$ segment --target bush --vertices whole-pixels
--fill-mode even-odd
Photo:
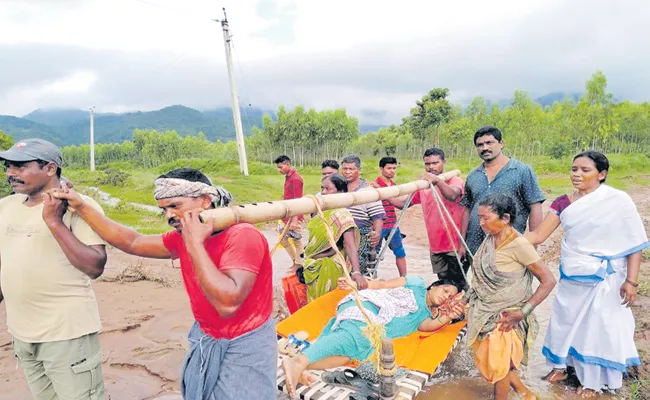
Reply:
[[[11,194],[12,190],[11,186],[9,184],[6,179],[0,179],[0,198],[1,198],[5,197]]]
[[[117,169],[112,168],[108,168],[101,171],[96,181],[97,185],[108,185],[118,187],[125,187],[129,181],[131,176],[128,172]]]
[[[548,150],[548,154],[553,158],[557,159],[561,159],[568,156],[572,149],[570,143],[562,142],[558,142],[551,145]]]

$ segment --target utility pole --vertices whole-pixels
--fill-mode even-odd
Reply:
[[[215,21],[220,22],[223,29],[223,33],[227,64],[231,95],[231,102],[236,135],[240,167],[240,172],[247,176],[248,176],[248,168],[242,124],[237,91],[233,68],[231,49],[231,37],[225,9],[223,7],[224,19],[220,21],[216,20]]]
[[[91,171],[95,171],[95,165],[94,132],[94,106],[90,108],[90,169]]]

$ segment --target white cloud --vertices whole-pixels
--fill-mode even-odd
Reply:
[[[55,80],[39,82],[32,85],[19,86],[0,96],[0,104],[3,100],[16,104],[30,106],[43,103],[55,108],[60,102],[73,101],[80,96],[87,95],[97,80],[96,72],[84,70],[79,70]]]
[[[90,89],[97,79],[96,74],[92,71],[77,71],[61,79],[43,85],[40,90],[45,95],[54,95],[78,93],[85,93]]]

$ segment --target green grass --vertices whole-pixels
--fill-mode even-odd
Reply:
[[[650,380],[646,379],[636,379],[630,383],[628,387],[631,400],[644,400],[649,399],[648,393],[650,390]]]
[[[156,205],[153,195],[154,181],[157,176],[172,169],[186,166],[200,169],[210,177],[215,184],[222,185],[232,193],[236,203],[241,204],[267,200],[277,200],[282,198],[284,177],[278,173],[274,165],[257,162],[248,163],[250,176],[245,177],[239,173],[238,162],[214,160],[188,159],[175,161],[155,168],[147,169],[137,168],[127,163],[104,165],[100,169],[111,168],[125,170],[130,174],[130,178],[121,186],[98,184],[106,175],[101,171],[91,173],[86,170],[72,169],[63,172],[80,188],[97,186],[102,190],[123,201],[151,205]],[[624,191],[636,185],[650,185],[650,157],[643,155],[610,155],[611,168],[607,183]],[[553,159],[549,157],[535,157],[527,161],[536,171],[540,185],[550,200],[572,190],[569,178],[571,159]],[[145,233],[156,233],[169,230],[163,219],[152,214],[122,204],[119,208],[105,207],[107,215],[121,223],[131,226]],[[402,183],[417,179],[424,171],[422,160],[401,160],[395,181]],[[298,169],[304,180],[304,194],[315,193],[320,190],[320,168],[313,166]],[[445,170],[460,169],[464,178],[481,161],[477,158],[449,160]],[[362,159],[362,177],[373,181],[379,174],[378,165],[379,157]]]
[[[644,296],[650,296],[650,280],[645,279],[641,278],[638,289],[638,294]]]
[[[165,232],[171,229],[162,216],[145,211],[137,209],[129,205],[118,205],[118,207],[113,207],[103,206],[106,216],[115,221],[132,228],[143,234],[156,234]]]

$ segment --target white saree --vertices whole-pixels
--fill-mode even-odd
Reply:
[[[625,193],[602,184],[597,190],[579,199],[566,208],[560,215],[561,224],[565,232],[561,247],[560,266],[561,276],[553,306],[542,353],[555,368],[574,367],[583,387],[597,391],[604,388],[617,389],[622,386],[622,376],[629,366],[640,365],[640,361],[634,342],[635,323],[631,310],[621,304],[620,289],[627,276],[627,256],[650,246],[643,223],[631,198]]]

